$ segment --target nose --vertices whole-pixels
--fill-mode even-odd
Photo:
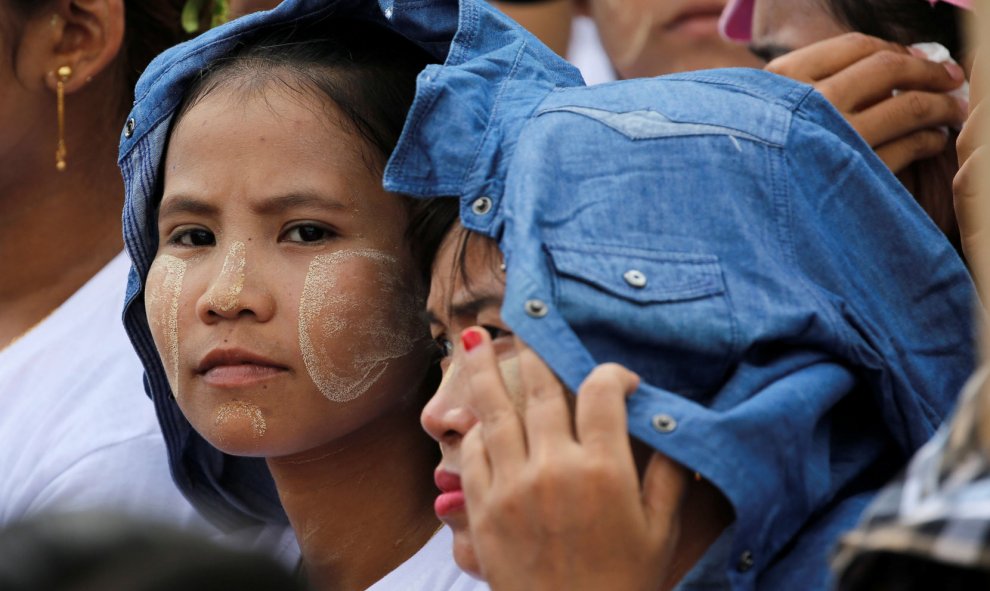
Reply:
[[[421,414],[421,423],[426,432],[441,445],[452,446],[459,444],[463,437],[477,421],[475,417],[464,403],[463,394],[465,392],[462,374],[459,370],[458,357],[460,353],[455,353],[455,357],[445,371],[437,391],[425,406]]]
[[[253,316],[256,320],[264,322],[271,318],[274,311],[274,300],[264,281],[254,269],[249,269],[245,242],[235,241],[230,244],[219,269],[214,268],[213,273],[203,293],[197,302],[197,314],[204,323],[212,323],[222,319],[232,319],[243,316]]]

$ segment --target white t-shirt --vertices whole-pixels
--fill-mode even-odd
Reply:
[[[571,36],[566,58],[580,70],[587,85],[615,81],[615,73],[608,56],[602,46],[596,25],[591,18],[583,16],[576,16],[572,23]]]
[[[412,557],[370,587],[365,591],[489,591],[488,584],[473,578],[461,570],[454,561],[452,553],[452,533],[449,528],[443,527]]]
[[[120,318],[129,267],[125,254],[118,255],[39,325],[0,353],[0,526],[42,512],[100,509],[163,521],[182,527],[206,525],[173,484],[168,470],[165,446],[150,399],[145,396],[142,381],[143,369],[128,340]]]

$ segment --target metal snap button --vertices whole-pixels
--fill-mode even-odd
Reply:
[[[136,123],[134,117],[127,120],[125,127],[125,130],[124,134],[126,138],[131,138],[134,134]]]
[[[534,318],[541,318],[547,316],[549,309],[544,301],[537,299],[526,300],[524,305],[526,314]]]
[[[486,196],[482,196],[474,201],[471,206],[472,212],[478,215],[485,215],[492,210],[493,203],[492,199]]]
[[[677,427],[677,421],[672,416],[665,414],[657,414],[652,419],[652,425],[655,430],[661,433],[669,433],[674,431]]]
[[[746,572],[750,570],[755,564],[755,560],[752,552],[746,549],[740,556],[739,560],[737,564],[737,570],[740,572]]]
[[[644,288],[647,284],[647,277],[640,270],[631,269],[624,273],[623,277],[627,284],[635,288]]]

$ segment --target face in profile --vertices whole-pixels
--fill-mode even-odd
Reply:
[[[727,0],[588,0],[588,8],[597,25],[603,45],[620,78],[650,77],[670,73],[720,67],[759,67],[763,65],[745,47],[722,39],[718,30],[718,20]]]
[[[421,413],[421,421],[427,432],[441,445],[442,461],[435,474],[436,483],[441,492],[435,503],[436,514],[453,532],[455,561],[463,570],[480,577],[480,571],[468,530],[468,517],[460,484],[461,462],[461,443],[465,435],[478,421],[464,401],[466,374],[460,369],[463,350],[459,338],[461,331],[472,326],[481,326],[491,335],[503,380],[510,395],[516,396],[517,408],[521,405],[521,391],[513,336],[499,315],[505,287],[499,265],[501,256],[495,244],[479,236],[473,236],[464,252],[466,273],[462,275],[457,261],[463,230],[458,227],[449,233],[440,247],[435,263],[427,306],[433,338],[444,353],[441,363],[443,379],[436,393]]]
[[[145,285],[147,318],[177,403],[194,428],[216,447],[231,454],[283,457],[318,449],[373,423],[376,417],[410,407],[430,361],[426,328],[419,311],[422,303],[404,234],[408,217],[405,201],[384,191],[361,141],[334,107],[306,92],[295,93],[273,86],[253,92],[229,91],[222,86],[202,98],[184,114],[172,133],[164,166],[164,190],[158,219],[159,247]]]

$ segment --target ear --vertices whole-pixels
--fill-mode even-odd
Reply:
[[[125,18],[124,0],[56,0],[50,22],[52,39],[50,61],[46,76],[46,83],[53,91],[57,83],[57,71],[64,66],[70,66],[72,73],[65,83],[65,91],[70,94],[80,89],[90,80],[109,69],[119,54],[124,40]]]

